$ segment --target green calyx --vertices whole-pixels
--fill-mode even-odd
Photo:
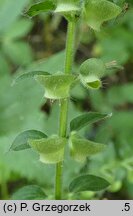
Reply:
[[[64,149],[67,142],[67,139],[58,137],[57,135],[53,135],[52,137],[48,138],[44,138],[37,140],[31,140],[31,139],[28,141],[30,146],[36,151],[39,153],[40,157],[40,161],[43,163],[48,163],[52,164],[53,163],[57,163],[63,160],[64,153]]]
[[[77,17],[80,15],[81,7],[80,0],[57,0],[57,6],[54,12],[57,13],[58,13],[64,16],[67,20],[72,21],[76,21]]]
[[[88,59],[81,64],[80,69],[80,74],[85,77],[88,76],[98,76],[96,77],[101,78],[105,73],[106,68],[105,65],[102,60],[95,58],[91,58],[89,59]]]
[[[44,86],[45,92],[45,97],[51,99],[61,99],[68,98],[71,86],[74,82],[76,78],[72,75],[66,75],[59,73],[57,73],[57,74],[45,76],[41,75],[40,76],[36,76],[35,78],[38,82]]]
[[[55,13],[65,13],[72,12],[76,12],[80,10],[80,1],[78,0],[65,0],[61,1],[63,0],[58,0],[57,2],[57,6],[55,10]]]
[[[102,82],[101,82],[100,78],[105,74],[106,68],[105,64],[102,61],[102,60],[94,58],[90,58],[92,59],[89,59],[82,63],[80,67],[80,75],[79,77],[82,84],[86,87],[92,89],[98,89],[102,86]]]
[[[100,79],[96,76],[94,75],[95,76],[91,75],[93,76],[84,77],[80,76],[80,79],[83,85],[88,89],[88,88],[91,89],[96,90],[100,88],[101,86],[102,88],[102,83]]]
[[[71,157],[75,160],[79,162],[84,162],[87,156],[91,156],[95,154],[99,153],[105,149],[106,145],[97,143],[94,142],[86,139],[84,139],[79,136],[74,132],[72,132],[69,140],[70,151]]]
[[[105,0],[87,0],[85,4],[84,11],[83,10],[83,15],[85,20],[89,26],[90,27],[95,30],[99,31],[101,26],[103,23],[104,22],[112,19],[118,16],[121,12],[121,8],[115,4],[109,1]]]

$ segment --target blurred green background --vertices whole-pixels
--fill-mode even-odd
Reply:
[[[32,80],[26,80],[12,87],[13,79],[19,74],[33,70],[40,69],[52,73],[63,70],[64,66],[64,53],[67,25],[65,20],[59,16],[46,14],[30,19],[25,16],[24,12],[29,5],[39,1],[24,0],[7,0],[0,0],[0,105],[0,199],[10,199],[12,195],[15,191],[23,186],[31,184],[37,184],[43,187],[52,199],[53,190],[55,167],[50,165],[44,165],[39,162],[38,157],[34,151],[26,150],[19,152],[10,152],[9,149],[13,140],[19,132],[29,129],[38,129],[45,132],[50,135],[58,132],[58,119],[59,107],[57,101],[44,100],[43,96],[44,92],[37,83]],[[94,32],[85,25],[81,23],[77,39],[79,43],[77,51],[74,70],[78,73],[78,65],[88,58],[93,57],[99,57],[107,63],[115,60],[121,67],[110,70],[103,79],[103,87],[97,91],[92,91],[84,90],[81,86],[77,86],[72,90],[69,112],[69,121],[74,117],[83,112],[92,110],[95,111],[114,113],[111,119],[106,120],[92,126],[87,127],[80,132],[90,139],[107,144],[108,148],[105,152],[88,159],[85,164],[80,164],[74,161],[67,156],[65,160],[64,177],[64,187],[67,193],[67,187],[72,179],[78,174],[87,173],[97,174],[104,177],[109,180],[112,184],[106,192],[94,193],[90,192],[82,193],[80,195],[67,194],[65,199],[100,199],[104,198],[111,199],[133,199],[133,82],[133,8],[133,0],[128,1],[126,5],[124,0],[113,0],[124,9],[122,13],[118,18],[109,22],[104,25],[101,32]]]

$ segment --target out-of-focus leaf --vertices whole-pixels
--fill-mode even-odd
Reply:
[[[109,185],[109,182],[104,179],[103,178],[91,175],[83,175],[81,176],[80,176],[74,179],[70,184],[69,188],[70,192],[74,192],[89,191],[98,191],[106,189]]]
[[[133,92],[133,85],[131,84],[124,84],[126,85],[118,86],[114,86],[107,91],[107,99],[110,105],[111,104],[113,106],[121,105],[128,102],[131,103],[133,103],[133,96],[132,98]]]
[[[12,195],[11,199],[14,200],[41,200],[46,199],[46,195],[42,189],[42,188],[36,185],[29,185],[27,186],[26,186],[22,188],[21,188]]]
[[[93,109],[94,109],[102,113],[107,113],[112,112],[112,107],[109,107],[107,101],[106,97],[104,95],[103,91],[92,91],[94,92],[89,92],[90,94],[90,98]],[[100,105],[100,106],[97,105],[101,104]]]
[[[103,52],[103,60],[105,60],[107,62],[111,61],[115,59],[119,64],[123,64],[128,60],[129,56],[129,52],[127,48],[127,45],[121,42],[122,41],[117,41],[116,38],[112,38],[114,39],[106,39],[100,44],[102,44]],[[123,53],[122,57],[121,54],[121,53]],[[110,45],[111,43],[111,47]]]
[[[132,119],[133,113],[132,111],[128,112],[124,112],[120,111],[122,112],[118,111],[120,112],[115,112],[110,120],[111,121],[106,121],[106,123],[104,123],[101,127],[100,129],[99,127],[99,131],[101,131],[101,137],[103,141],[104,137],[102,138],[103,134],[102,136],[102,131],[109,131],[107,132],[111,135],[113,135],[113,133],[117,133],[118,135],[119,136],[131,134],[133,129]]]
[[[0,102],[1,100],[0,107],[0,135],[8,135],[16,132],[16,136],[21,131],[32,129],[42,130],[43,129],[44,121],[44,114],[40,110],[40,108],[45,101],[45,99],[43,99],[43,91],[37,83],[33,80],[25,80],[25,82],[22,82],[15,86],[11,87],[12,79],[9,75],[5,75],[5,76],[0,77]]]
[[[32,17],[44,12],[49,12],[54,10],[55,9],[55,5],[52,1],[48,0],[45,0],[45,1],[32,5],[27,12],[26,12],[28,16]]]
[[[107,31],[108,37],[105,37],[104,33],[99,35],[98,38],[99,36],[100,41],[98,46],[101,51],[100,56],[101,54],[102,58],[105,62],[109,62],[114,60],[117,61],[118,64],[123,65],[127,62],[130,57],[131,53],[133,49],[132,38],[131,30],[129,30],[129,29],[125,31],[124,27],[119,26],[119,29],[118,26],[112,28],[107,28]],[[126,22],[125,25],[127,25]],[[121,35],[121,37],[118,36]],[[120,54],[123,53],[123,55]],[[111,47],[110,45],[111,43]],[[109,74],[109,71],[108,72]]]
[[[10,42],[4,43],[3,47],[4,51],[9,58],[17,65],[19,64],[22,65],[27,64],[32,62],[33,58],[33,54],[30,46],[28,46],[30,45],[24,42],[18,41],[16,42]]]
[[[94,123],[103,119],[107,118],[111,116],[111,114],[104,114],[93,112],[88,112],[90,113],[85,113],[77,117],[70,122],[70,130],[72,131],[76,131],[81,129],[81,128],[86,126],[86,125]]]
[[[10,69],[9,71],[9,66],[6,60],[6,59],[2,53],[0,53],[0,76],[2,76],[9,73]]]
[[[19,134],[15,139],[12,144],[10,148],[10,150],[18,151],[30,148],[30,146],[28,142],[29,139],[40,139],[48,137],[43,133],[41,131],[33,130],[27,130],[29,131],[25,131]]]
[[[64,65],[65,57],[65,53],[66,52],[62,51],[58,53],[46,59],[46,58],[40,60],[32,63],[24,70],[21,69],[17,72],[24,73],[32,71],[46,71],[52,74],[57,72],[58,71],[64,71]]]
[[[105,151],[102,152],[98,154],[93,156],[90,161],[88,161],[89,168],[90,166],[89,172],[95,175],[97,175],[105,177],[111,182],[114,180],[114,174],[113,176],[114,170],[114,166],[116,169],[116,162],[117,158],[115,150],[113,143],[110,142],[105,150]],[[85,171],[88,172],[88,170]]]
[[[109,143],[111,140],[115,138],[115,147],[123,159],[127,157],[132,156],[133,152],[132,146],[133,140],[131,135],[133,130],[133,126],[132,121],[133,112],[131,111],[126,112],[118,111],[120,112],[115,112],[110,120],[103,124],[99,128],[97,132],[96,138],[96,142],[97,140],[101,142],[105,141]],[[103,137],[103,133],[105,134]]]
[[[28,2],[28,0],[20,0],[18,5],[18,0],[5,0],[4,2],[3,0],[0,10],[0,17],[1,23],[0,28],[0,32],[3,31],[7,30],[7,28],[9,28],[20,14],[21,14],[21,12]]]
[[[27,35],[27,34],[30,30],[33,24],[31,20],[23,19],[21,19],[12,24],[10,28],[8,28],[6,32],[4,34],[4,40],[13,40],[21,38]]]
[[[86,95],[86,92],[84,87],[82,87],[84,86],[80,84],[82,83],[79,83],[77,84],[72,88],[71,93],[71,99],[74,100],[76,99],[74,98],[81,100],[79,99],[84,99]]]

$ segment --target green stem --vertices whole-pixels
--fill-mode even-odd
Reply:
[[[76,21],[70,21],[68,24],[67,40],[66,43],[66,52],[65,67],[65,73],[68,74],[72,72],[72,66],[74,58],[75,39],[76,25]]]
[[[65,67],[65,74],[68,74],[72,72],[72,68],[74,57],[75,38],[76,23],[75,21],[72,21],[68,22],[67,40],[66,43],[66,50]],[[68,109],[69,99],[62,99],[61,102],[60,113],[59,132],[59,136],[62,137],[66,137],[67,135],[67,125],[68,113]],[[63,162],[58,162],[56,166],[56,175],[55,192],[55,199],[57,200],[61,200],[62,198],[62,186],[63,168]]]

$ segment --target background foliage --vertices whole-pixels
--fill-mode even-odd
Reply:
[[[15,191],[22,186],[36,183],[43,187],[50,194],[52,191],[54,179],[54,166],[41,164],[35,152],[26,150],[21,152],[10,152],[9,149],[12,141],[17,134],[28,129],[38,129],[45,132],[49,135],[57,132],[58,117],[57,115],[59,108],[57,102],[43,99],[43,91],[38,84],[31,80],[25,80],[18,85],[12,86],[13,79],[21,73],[37,69],[47,71],[51,73],[63,70],[66,27],[66,21],[59,16],[42,15],[32,19],[27,19],[23,12],[29,5],[36,1],[24,0],[19,0],[19,6],[17,0],[0,0],[0,18],[1,22],[0,29],[0,193],[1,199],[10,198]],[[123,10],[122,14],[116,19],[108,23],[103,27],[101,32],[94,32],[86,26],[81,23],[80,30],[81,33],[78,39],[79,44],[76,56],[75,71],[77,73],[79,63],[90,57],[99,57],[106,62],[110,62],[116,60],[120,67],[109,71],[103,79],[103,88],[99,91],[92,92],[84,89],[80,86],[76,86],[72,93],[71,98],[69,116],[69,121],[74,117],[83,112],[93,110],[103,112],[113,112],[112,118],[90,127],[90,126],[79,132],[92,140],[108,144],[107,150],[91,158],[91,161],[87,160],[84,164],[78,164],[68,157],[65,160],[64,187],[68,186],[71,179],[79,173],[85,173],[98,174],[112,182],[112,185],[106,193],[81,193],[80,199],[102,199],[103,196],[112,199],[126,199],[133,198],[133,138],[132,134],[133,128],[133,70],[133,43],[132,39],[133,25],[133,5],[132,1],[126,1],[129,5],[129,10],[124,0],[114,0],[114,2],[121,6]],[[73,194],[68,194],[66,198],[73,199],[78,199],[78,197],[73,197]]]

